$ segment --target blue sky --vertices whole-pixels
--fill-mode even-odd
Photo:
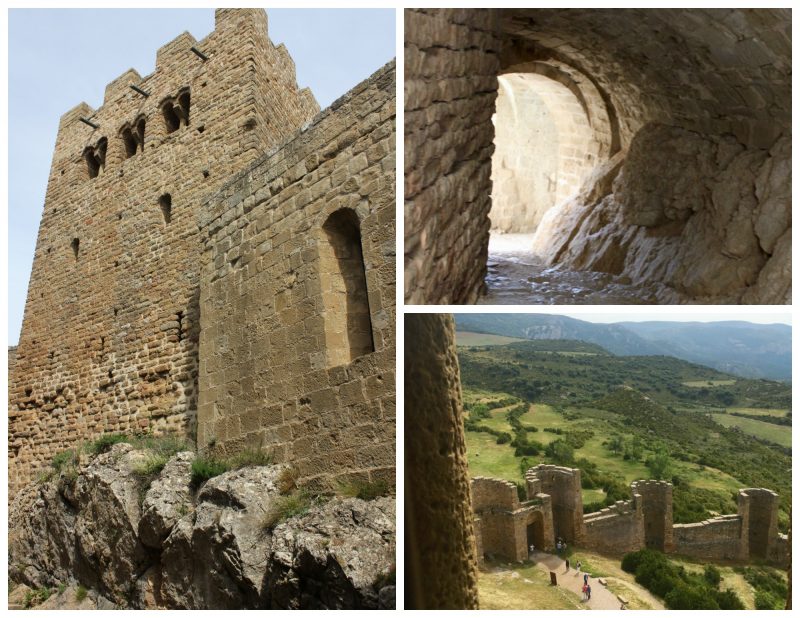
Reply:
[[[154,71],[156,49],[186,30],[199,40],[214,28],[214,9],[181,10],[125,10],[109,9],[77,10],[17,9],[9,11],[9,108],[9,211],[8,216],[9,244],[8,336],[11,346],[18,341],[39,222],[45,198],[46,185],[60,116],[83,100],[95,108],[101,105],[106,84],[131,67],[144,76]],[[284,43],[295,61],[298,85],[311,88],[322,109],[395,57],[395,13],[394,9],[368,10],[268,9],[270,37],[275,44]]]

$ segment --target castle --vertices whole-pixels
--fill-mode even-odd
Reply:
[[[505,480],[481,477],[471,479],[472,502],[478,561],[482,563],[484,554],[495,554],[509,560],[519,561],[527,559],[529,546],[552,551],[559,537],[571,545],[615,555],[647,548],[703,559],[743,562],[761,560],[784,567],[790,562],[788,537],[777,530],[779,495],[767,489],[740,489],[738,496],[738,513],[691,524],[674,524],[672,514],[672,484],[664,481],[646,480],[631,483],[631,500],[620,501],[597,512],[584,514],[581,490],[580,469],[542,464],[529,469],[525,474],[526,500],[520,502],[516,485]]]
[[[266,13],[260,9],[217,9],[214,32],[198,42],[187,32],[158,49],[155,72],[144,77],[130,69],[106,86],[103,105],[95,110],[83,102],[61,117],[37,242],[19,346],[9,363],[9,489],[11,497],[48,465],[56,453],[110,432],[177,432],[195,439],[198,445],[224,454],[251,447],[269,450],[277,461],[291,461],[306,481],[324,483],[335,478],[384,479],[393,486],[395,459],[395,66],[388,64],[322,112],[308,89],[297,89],[293,62],[284,45],[276,46],[268,38]]]

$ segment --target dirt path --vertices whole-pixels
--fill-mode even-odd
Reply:
[[[569,571],[566,571],[566,562],[556,555],[535,551],[528,556],[541,570],[556,572],[557,580],[559,586],[567,589],[576,594],[579,598],[583,598],[582,590],[583,582],[583,573],[578,573],[571,563]],[[582,603],[591,610],[620,610],[620,603],[616,595],[601,585],[597,579],[590,577],[589,582],[592,591],[590,600]]]

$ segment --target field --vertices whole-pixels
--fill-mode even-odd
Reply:
[[[471,332],[465,331],[458,331],[456,337],[457,346],[486,346],[503,345],[523,340],[520,339],[498,335]]]
[[[718,423],[726,427],[736,427],[745,433],[760,439],[765,440],[789,448],[791,447],[792,443],[791,427],[778,425],[753,419],[736,416],[729,414],[712,414],[713,419]]]
[[[545,462],[581,468],[584,505],[588,512],[621,499],[629,499],[631,481],[659,477],[673,482],[674,522],[689,523],[736,511],[736,493],[742,487],[767,487],[781,494],[780,530],[788,530],[792,483],[785,471],[791,467],[790,385],[764,380],[734,379],[717,371],[668,357],[617,358],[585,343],[564,341],[535,341],[502,346],[459,348],[463,393],[467,412],[467,452],[471,476],[495,476],[521,484],[525,468]],[[651,464],[666,455],[667,463],[656,476]]]

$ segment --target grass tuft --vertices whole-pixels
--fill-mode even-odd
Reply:
[[[229,464],[224,460],[209,456],[199,455],[192,461],[191,472],[191,485],[196,488],[206,481],[223,473],[230,469]]]
[[[300,489],[292,492],[291,494],[279,497],[265,515],[262,521],[262,529],[272,529],[280,523],[293,517],[302,515],[308,512],[314,501],[313,497],[305,490]]]
[[[389,484],[383,478],[372,482],[364,481],[355,481],[339,483],[337,494],[347,497],[355,497],[366,501],[373,500],[379,497],[388,496],[390,492]]]

